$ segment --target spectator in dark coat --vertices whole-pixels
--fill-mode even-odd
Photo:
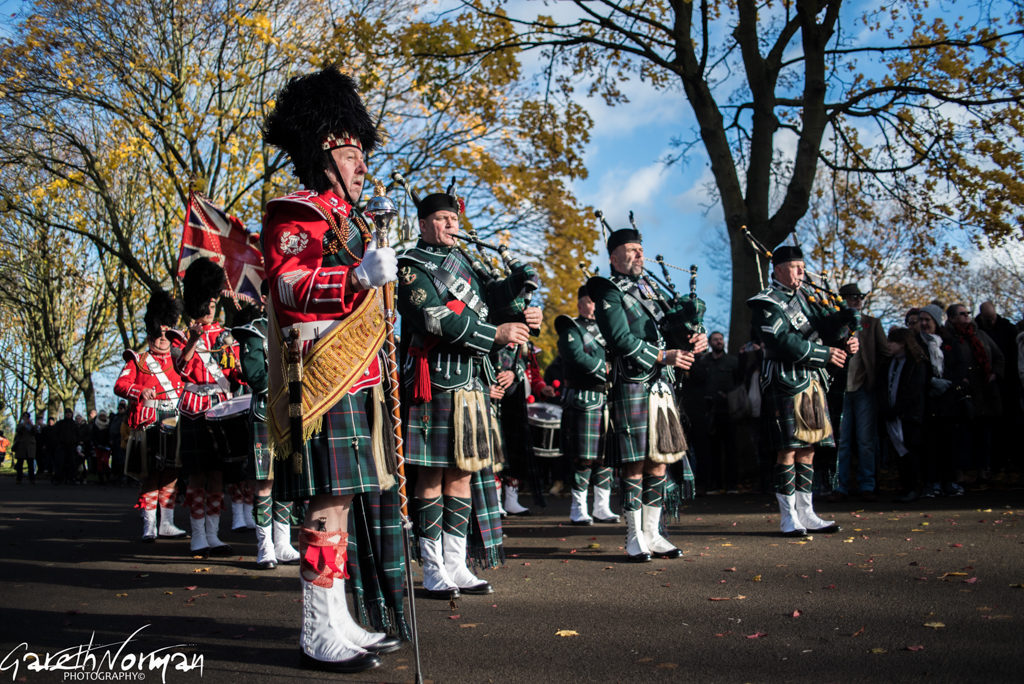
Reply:
[[[967,361],[941,322],[944,314],[938,305],[930,304],[921,309],[920,320],[921,331],[918,340],[928,359],[928,367],[930,372],[924,434],[923,466],[927,483],[922,496],[932,497],[944,494],[955,496],[963,495],[963,489],[955,480],[953,441],[955,437],[970,426],[964,406],[969,397],[967,386]]]
[[[947,327],[953,343],[960,347],[961,353],[968,363],[968,390],[971,402],[964,407],[971,411],[972,429],[961,434],[959,467],[961,471],[971,468],[976,469],[980,478],[986,478],[991,468],[992,434],[993,429],[1003,412],[998,380],[1004,375],[1005,360],[1002,352],[991,337],[977,327],[971,318],[969,310],[963,304],[953,304],[947,310]],[[958,476],[959,482],[964,480],[962,472]]]
[[[71,409],[65,409],[64,418],[54,424],[51,429],[55,448],[53,460],[53,484],[73,483],[76,461],[76,448],[79,443],[79,429]]]
[[[28,471],[28,477],[31,484],[35,484],[36,466],[36,447],[37,437],[35,427],[31,420],[31,415],[27,411],[22,414],[21,420],[16,427],[15,437],[12,445],[16,474],[16,483],[21,484],[23,480],[23,468],[27,463]]]
[[[892,355],[880,384],[881,396],[879,404],[882,408],[880,413],[889,445],[897,459],[903,493],[896,501],[906,503],[915,501],[921,492],[922,484],[921,455],[926,398],[928,389],[928,373],[926,356],[909,328],[892,328],[887,337],[889,350]]]
[[[1020,402],[1021,397],[1018,368],[1017,328],[1007,319],[998,315],[992,302],[986,301],[981,305],[979,314],[975,319],[976,326],[990,336],[1004,356],[1005,365],[1003,374],[998,383],[1003,414],[1001,419],[997,419],[993,427],[992,440],[992,471],[1003,473],[1012,465],[1010,461],[1013,455],[1018,454],[1021,435],[1020,429],[1022,414]],[[989,473],[982,473],[983,479]]]

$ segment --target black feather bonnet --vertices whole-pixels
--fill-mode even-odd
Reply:
[[[173,328],[177,323],[181,315],[182,309],[182,301],[173,297],[167,292],[161,289],[153,289],[149,299],[144,317],[144,322],[147,336],[152,339],[160,338],[162,326]]]
[[[305,188],[319,192],[329,189],[330,185],[324,170],[328,165],[328,157],[331,149],[348,145],[359,147],[366,156],[380,143],[377,130],[358,93],[356,83],[351,77],[341,74],[335,66],[329,66],[319,72],[291,78],[277,96],[274,108],[266,117],[263,128],[263,141],[285,152],[293,163],[295,176]]]
[[[187,316],[193,320],[205,316],[208,312],[207,307],[210,300],[218,298],[226,285],[226,276],[223,268],[206,257],[199,257],[188,266],[183,279],[183,289],[184,309]]]

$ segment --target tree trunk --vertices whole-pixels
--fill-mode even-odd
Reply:
[[[91,372],[85,374],[85,376],[82,383],[80,384],[84,397],[86,406],[85,407],[86,415],[88,415],[89,411],[96,409],[95,385],[94,385]]]
[[[758,258],[760,261],[763,277],[767,279],[770,267],[763,258],[756,256],[753,249],[739,230],[729,231],[731,253],[732,275],[732,286],[729,335],[729,353],[736,353],[740,347],[750,339],[751,311],[745,301],[762,289],[764,285],[758,274]]]

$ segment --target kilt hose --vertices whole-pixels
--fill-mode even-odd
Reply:
[[[771,448],[774,452],[810,448],[817,446],[828,447],[834,447],[835,443],[832,434],[816,444],[807,443],[796,438],[795,433],[796,422],[795,409],[795,395],[789,395],[772,385],[763,391],[761,415]]]

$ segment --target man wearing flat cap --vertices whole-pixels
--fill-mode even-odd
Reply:
[[[689,369],[696,354],[708,347],[704,333],[696,333],[689,338],[693,350],[669,349],[660,327],[671,308],[669,296],[645,274],[642,238],[636,229],[622,229],[611,232],[607,242],[611,271],[610,278],[592,277],[587,282],[587,290],[594,302],[597,325],[606,342],[611,371],[609,406],[612,445],[609,465],[621,467],[624,489],[623,513],[627,526],[625,549],[630,561],[641,562],[651,560],[652,555],[664,558],[679,558],[683,553],[662,535],[662,513],[665,508],[671,514],[677,510],[681,495],[691,495],[693,477],[687,457],[687,444],[680,422],[673,390],[675,369]],[[682,469],[681,484],[671,477],[667,465]]]
[[[351,78],[332,67],[291,79],[275,98],[275,105],[264,123],[264,141],[286,153],[304,190],[268,202],[261,237],[268,283],[268,396],[267,421],[274,457],[288,461],[274,482],[275,499],[310,501],[299,535],[302,596],[301,659],[305,667],[351,674],[380,665],[379,655],[400,648],[399,635],[408,635],[403,612],[404,556],[394,458],[383,388],[385,322],[380,288],[396,278],[397,260],[391,248],[375,248],[369,224],[356,209],[367,170],[365,158],[379,143],[377,131]],[[360,616],[368,616],[372,631],[362,628],[349,613],[346,580],[350,583]]]
[[[803,254],[799,247],[782,245],[772,253],[771,285],[747,301],[752,310],[752,328],[765,351],[761,374],[762,406],[761,413],[771,445],[777,456],[774,474],[776,497],[779,506],[781,533],[786,536],[804,536],[809,532],[834,532],[840,530],[837,524],[819,518],[813,509],[812,494],[814,447],[818,444],[831,447],[834,443],[826,400],[829,378],[826,368],[830,363],[842,368],[849,354],[858,351],[857,337],[851,336],[843,343],[837,322],[843,317],[818,304],[822,295],[808,290],[802,285],[805,275]]]
[[[606,342],[595,320],[595,304],[585,286],[578,289],[578,316],[574,318],[563,315],[557,317],[554,323],[558,336],[558,350],[564,366],[566,387],[563,399],[563,411],[560,434],[563,454],[573,462],[574,470],[571,494],[570,522],[575,525],[591,525],[595,520],[604,523],[619,523],[619,518],[610,508],[612,469],[605,464],[607,411],[608,367],[605,348]],[[588,510],[588,493],[592,483],[594,492],[593,517]]]
[[[493,472],[493,439],[488,388],[498,382],[489,354],[508,344],[521,345],[529,341],[529,327],[540,327],[541,309],[526,306],[520,294],[533,269],[515,270],[506,278],[496,279],[478,269],[456,243],[463,203],[454,193],[454,184],[446,190],[421,197],[409,189],[419,217],[420,239],[401,255],[396,305],[402,320],[401,346],[404,390],[402,406],[406,461],[415,468],[414,511],[424,588],[429,596],[443,599],[492,593],[491,584],[475,576],[466,564],[470,558],[487,569],[502,562],[502,529]],[[511,321],[517,314],[524,322]]]
[[[884,366],[889,355],[886,337],[879,319],[860,313],[861,329],[858,334],[859,350],[848,359],[837,453],[837,481],[832,501],[842,500],[855,491],[851,472],[855,456],[857,461],[856,484],[862,498],[867,501],[875,500],[876,475],[879,446],[877,419],[878,413],[875,384],[879,366]],[[867,293],[861,291],[857,283],[842,285],[839,291],[847,306],[856,311],[860,312]]]

